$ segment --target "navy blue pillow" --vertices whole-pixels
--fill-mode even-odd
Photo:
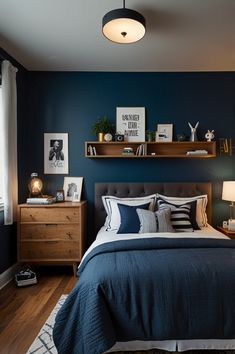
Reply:
[[[119,234],[130,233],[139,233],[140,227],[140,222],[136,209],[143,209],[147,210],[149,207],[150,203],[134,206],[130,206],[117,203],[119,209],[121,222],[120,226],[117,233]]]

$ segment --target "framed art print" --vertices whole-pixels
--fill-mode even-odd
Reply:
[[[154,140],[159,141],[168,142],[172,142],[173,134],[173,124],[158,124],[157,126],[156,139]]]
[[[83,182],[83,177],[64,177],[64,184],[63,188],[65,197],[65,201],[74,201],[79,202],[81,199],[82,186]]]
[[[124,139],[125,141],[136,142],[144,142],[145,140],[145,107],[117,107],[116,112],[116,131],[118,134],[122,134],[124,135]]]
[[[44,133],[44,174],[68,174],[68,133]]]
[[[64,202],[65,198],[64,200],[64,190],[57,190],[56,193],[56,202]]]

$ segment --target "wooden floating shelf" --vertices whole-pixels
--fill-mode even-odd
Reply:
[[[207,142],[209,141],[202,141],[192,142],[188,141],[180,142],[104,142],[93,141],[85,143],[85,156],[89,158],[212,158],[216,157],[216,141]],[[134,155],[122,155],[123,148],[127,147],[131,147],[133,149]],[[188,151],[195,151],[198,150],[205,150],[209,153],[205,154],[187,154]],[[142,145],[144,150],[142,154],[140,155],[137,154],[137,149]]]

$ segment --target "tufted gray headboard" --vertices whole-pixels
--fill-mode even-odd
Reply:
[[[144,196],[149,195],[154,193],[158,193],[169,196],[189,197],[203,194],[207,194],[208,198],[207,213],[208,218],[208,222],[211,223],[211,209],[212,187],[210,182],[194,183],[196,182],[170,183],[110,183],[95,183],[95,228],[96,234],[104,223],[106,214],[102,201],[102,195],[111,195],[119,197],[133,197]]]

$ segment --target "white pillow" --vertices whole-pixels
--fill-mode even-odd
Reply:
[[[105,225],[107,227],[107,231],[109,231],[119,229],[121,221],[119,210],[117,203],[122,204],[130,206],[135,206],[150,203],[149,208],[149,210],[153,211],[156,203],[156,198],[157,198],[156,194],[155,194],[147,196],[132,198],[131,197],[127,198],[121,198],[113,196],[102,196],[102,201],[107,214]]]
[[[196,220],[199,227],[203,227],[207,225],[207,219],[206,208],[208,200],[207,195],[201,195],[193,197],[171,197],[159,194],[157,194],[157,198],[160,198],[166,201],[171,202],[176,205],[184,204],[184,203],[193,201],[197,200],[196,215]]]

